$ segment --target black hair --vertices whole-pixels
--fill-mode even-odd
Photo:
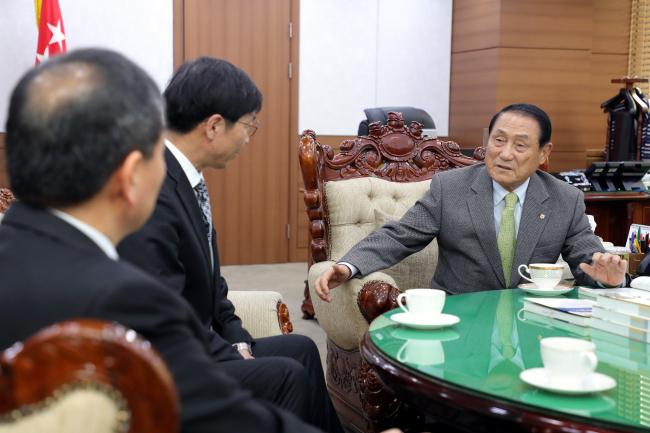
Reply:
[[[102,187],[128,154],[137,150],[149,158],[164,129],[163,104],[159,89],[145,71],[118,53],[101,49],[83,49],[52,58],[26,73],[20,80],[12,92],[7,123],[6,147],[7,165],[12,192],[22,201],[37,206],[61,206],[78,204],[94,196]]]
[[[540,108],[531,104],[510,104],[493,116],[489,124],[488,132],[491,133],[494,125],[501,114],[508,112],[513,112],[530,118],[536,121],[540,131],[539,144],[541,148],[550,142],[552,130],[551,122],[546,112],[545,112]]]
[[[247,114],[259,112],[262,105],[262,94],[252,80],[243,70],[224,60],[207,57],[201,57],[193,61],[183,64],[174,75],[163,94],[166,102],[166,112],[168,128],[179,133],[186,133],[192,130],[201,122],[213,114],[220,114],[231,124]]]

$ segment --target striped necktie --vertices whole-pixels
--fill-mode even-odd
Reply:
[[[202,219],[205,226],[206,234],[209,243],[211,244],[212,238],[212,221],[210,200],[207,188],[205,182],[202,178],[201,180],[194,188],[195,193],[202,215]]]
[[[510,192],[505,197],[505,206],[502,212],[498,238],[498,248],[502,263],[503,272],[507,288],[509,286],[513,260],[516,243],[516,233],[514,212],[518,197],[515,192]]]

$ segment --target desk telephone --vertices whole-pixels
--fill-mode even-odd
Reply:
[[[593,163],[585,172],[579,170],[555,173],[554,176],[586,192],[592,191],[599,192],[645,192],[646,188],[642,181],[643,177],[650,168],[650,161],[609,161]]]
[[[567,172],[554,173],[553,175],[558,178],[580,189],[585,192],[593,190],[590,182],[587,178],[584,172],[578,171],[565,171]]]

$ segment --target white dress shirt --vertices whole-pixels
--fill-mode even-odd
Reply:
[[[493,187],[494,219],[495,223],[495,231],[498,236],[501,221],[501,217],[505,204],[505,197],[509,192],[494,180],[492,181]],[[518,201],[515,207],[514,215],[515,221],[515,233],[518,233],[518,230],[527,189],[530,181],[529,177],[525,182],[514,190],[518,197]]]
[[[49,208],[50,212],[57,217],[63,220],[77,229],[89,238],[110,258],[117,261],[119,257],[115,246],[107,236],[95,228],[88,224],[68,214],[57,209]]]

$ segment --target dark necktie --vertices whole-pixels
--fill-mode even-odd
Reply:
[[[201,181],[194,188],[198,203],[201,210],[203,223],[204,223],[207,238],[209,243],[211,244],[212,232],[212,220],[210,200],[207,188],[205,182],[202,178]]]

